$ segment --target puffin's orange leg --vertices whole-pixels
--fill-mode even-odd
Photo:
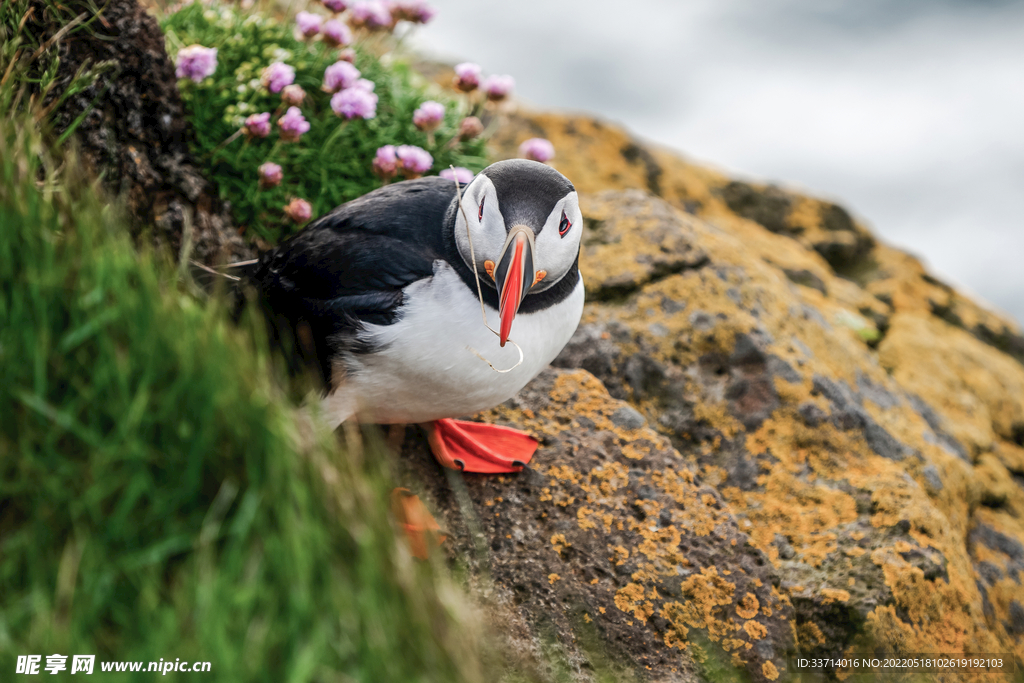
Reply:
[[[391,498],[392,512],[407,538],[410,546],[410,550],[414,557],[426,560],[429,556],[430,548],[436,548],[446,541],[446,535],[418,497],[405,488],[397,488],[392,491]]]
[[[467,472],[491,474],[519,472],[531,459],[538,446],[537,440],[525,433],[508,427],[450,419],[442,419],[423,425],[427,432],[432,451],[439,463],[446,467]]]

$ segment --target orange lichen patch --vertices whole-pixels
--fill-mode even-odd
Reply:
[[[579,528],[583,530],[596,529],[598,525],[590,518],[595,515],[592,509],[581,505],[577,512],[577,517]]]
[[[550,541],[556,553],[561,553],[562,550],[571,546],[571,542],[567,541],[565,535],[561,533],[552,535]]]
[[[717,525],[728,518],[728,512],[719,509],[713,495],[710,500],[714,504],[710,506],[701,493],[698,498],[698,489],[693,486],[693,474],[688,470],[677,470],[667,468],[661,472],[656,472],[651,475],[652,483],[670,496],[679,506],[672,518],[688,531],[698,536],[705,536],[711,533]]]
[[[750,533],[752,542],[767,554],[774,564],[778,563],[778,551],[774,544],[776,529],[785,529],[794,548],[808,564],[816,567],[821,565],[827,555],[838,550],[836,527],[857,520],[856,502],[850,495],[827,486],[807,484],[787,473],[777,469],[766,478],[764,492],[732,492],[735,498],[729,500],[735,509],[743,509],[746,517],[754,523]]]
[[[972,616],[973,610],[979,609],[980,600],[972,577],[966,576],[951,561],[950,582],[925,580],[921,569],[904,560],[893,548],[879,548],[872,552],[871,560],[881,568],[898,606],[907,612],[909,624],[896,617],[894,606],[879,607],[869,616],[870,634],[880,644],[890,646],[897,642],[904,651],[971,652],[987,652],[985,648],[998,647],[998,641],[983,621],[976,621]]]
[[[743,629],[751,639],[758,640],[767,635],[767,630],[764,625],[759,622],[751,620],[749,620],[744,623]]]
[[[617,566],[624,564],[628,560],[630,552],[622,546],[616,546],[609,549],[614,553],[609,559],[609,561]]]
[[[966,332],[930,316],[902,314],[892,316],[889,330],[879,347],[879,360],[900,384],[922,397],[945,418],[944,428],[978,453],[992,448],[995,433],[1010,440],[1015,425],[1024,422],[1024,368],[1007,355],[994,352],[990,347]]]
[[[568,466],[553,466],[548,469],[547,475],[556,480],[560,480],[564,482],[578,483],[581,475],[574,469]],[[557,481],[553,481],[552,486],[557,485]]]
[[[685,649],[687,646],[686,640],[689,630],[685,625],[678,623],[672,623],[666,631],[664,637],[665,645],[670,648]]]
[[[758,599],[754,594],[748,592],[738,603],[736,607],[736,612],[741,618],[749,620],[757,616],[757,613],[760,606]]]
[[[725,402],[718,403],[699,403],[693,407],[695,419],[703,421],[722,432],[724,436],[731,439],[737,435],[742,430],[742,426],[729,412]]]
[[[719,575],[716,567],[708,567],[701,570],[700,574],[693,574],[681,583],[680,590],[684,602],[673,601],[663,604],[660,615],[676,627],[683,625],[693,628],[703,629],[707,631],[709,639],[716,642],[730,635],[740,627],[729,618],[724,608],[734,601],[735,584],[727,581]]]
[[[726,469],[710,464],[706,464],[701,467],[700,473],[704,483],[715,488],[728,477],[728,473]]]
[[[623,455],[628,458],[633,460],[637,460],[641,459],[650,452],[648,447],[644,447],[639,445],[634,442],[628,442],[622,446]]]
[[[812,621],[806,621],[796,627],[797,637],[797,641],[800,646],[805,647],[812,648],[826,643],[826,639],[817,624]]]
[[[552,573],[548,575],[549,584],[553,584],[561,579],[561,577],[556,573]]]
[[[1019,476],[1024,476],[1024,448],[1018,445],[1004,440],[1000,440],[993,451],[993,453],[999,460],[1007,470]]]
[[[779,678],[779,671],[771,661],[765,661],[762,665],[762,672],[765,677],[769,680],[773,681]]]
[[[695,219],[673,211],[668,205],[649,202],[643,192],[623,197],[613,206],[603,203],[599,197],[588,203],[588,220],[582,234],[581,260],[586,264],[585,281],[589,293],[593,294],[607,288],[621,291],[638,288],[666,271],[678,270],[704,262],[706,256],[696,243],[693,227]],[[630,197],[635,197],[636,210],[631,210]]]
[[[621,611],[632,614],[638,621],[645,622],[654,614],[654,606],[652,600],[657,598],[657,594],[646,595],[643,585],[636,583],[630,583],[617,591],[614,599],[616,607]]]
[[[1024,490],[1015,480],[1012,473],[1004,464],[1003,460],[994,453],[985,453],[980,456],[974,469],[975,481],[983,503],[991,507],[998,508],[1009,508],[1017,513],[1017,517],[1024,517]],[[1009,451],[1009,444],[1000,446],[997,450],[1001,452]]]
[[[849,601],[850,597],[850,593],[843,589],[821,588],[820,593],[822,600],[822,604],[829,604],[835,602],[840,602],[845,603]]]

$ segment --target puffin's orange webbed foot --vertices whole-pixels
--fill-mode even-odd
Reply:
[[[474,473],[493,474],[518,472],[529,463],[538,446],[537,440],[528,434],[508,427],[450,419],[441,419],[423,425],[427,432],[432,451],[439,463],[448,468]]]
[[[403,487],[392,490],[391,499],[392,513],[405,534],[409,544],[412,555],[419,559],[426,560],[429,556],[430,549],[438,547],[446,541],[447,536],[419,498]]]

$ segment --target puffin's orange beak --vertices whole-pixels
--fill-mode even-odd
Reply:
[[[502,347],[507,343],[513,320],[524,297],[537,280],[534,264],[533,243],[533,232],[526,226],[519,225],[512,227],[494,270],[494,278],[499,294],[499,313],[500,317],[499,340]]]

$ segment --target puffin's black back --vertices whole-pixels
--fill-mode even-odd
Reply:
[[[355,337],[363,322],[386,325],[396,321],[405,286],[433,274],[433,260],[447,258],[443,227],[456,192],[454,182],[435,176],[388,185],[336,208],[261,257],[251,279],[278,341],[292,340],[302,360],[316,367],[326,386],[330,386],[333,360],[340,354],[372,351],[361,347]]]

